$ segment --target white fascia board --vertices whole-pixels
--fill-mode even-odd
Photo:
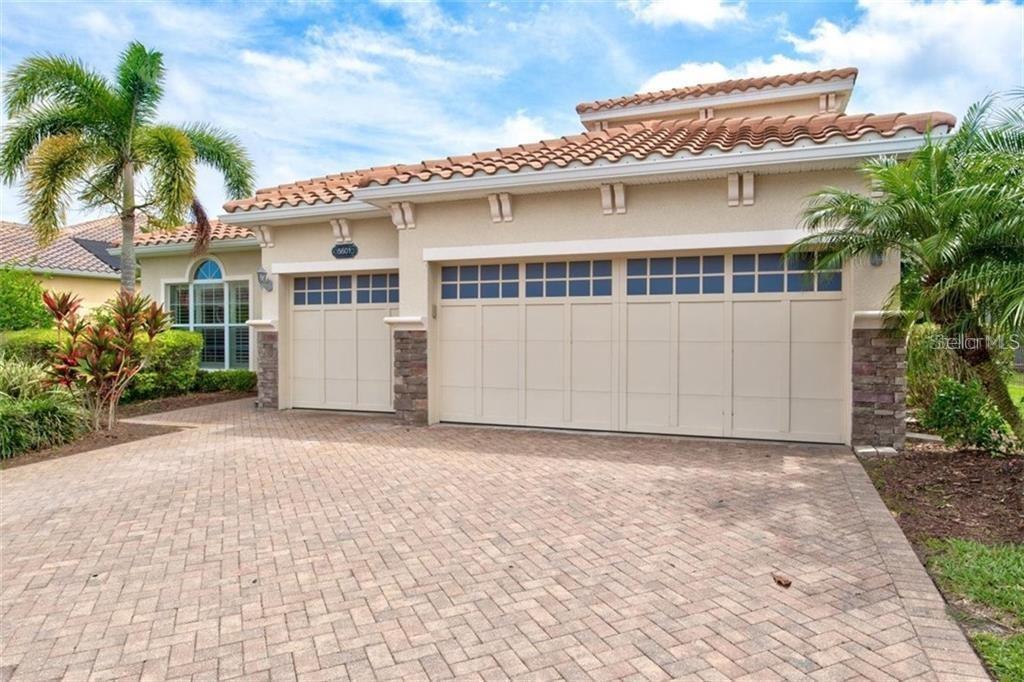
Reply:
[[[355,199],[351,199],[344,202],[334,202],[326,204],[275,207],[221,214],[219,218],[222,222],[238,225],[260,224],[275,221],[306,220],[319,218],[342,217],[377,217],[386,216],[387,212],[377,207]]]
[[[725,106],[737,104],[755,104],[809,98],[835,92],[851,91],[854,86],[854,78],[845,79],[799,85],[770,87],[741,93],[730,93],[702,96],[698,95],[672,101],[654,104],[626,106],[582,113],[579,118],[583,122],[638,118],[655,118],[676,112],[699,108]]]
[[[431,180],[412,180],[406,183],[355,189],[355,193],[361,200],[371,203],[424,199],[458,193],[473,194],[520,190],[542,186],[554,188],[560,185],[607,182],[659,176],[683,179],[688,175],[741,169],[748,170],[767,167],[784,168],[791,165],[813,162],[851,161],[878,156],[908,154],[922,145],[923,135],[912,133],[885,138],[863,139],[855,142],[839,141],[757,150],[738,148],[728,152],[709,150],[698,156],[689,155],[638,161],[629,157],[617,162],[599,162],[589,165],[579,163],[562,168],[538,170],[503,171],[494,174]]]
[[[427,262],[439,262],[536,257],[681,251],[711,250],[774,247],[785,247],[808,235],[807,231],[800,229],[751,231],[668,235],[662,236],[500,244],[493,244],[451,247],[436,247],[423,249],[423,260]]]
[[[13,269],[29,271],[33,274],[42,275],[64,276],[97,279],[120,280],[120,275],[116,272],[104,273],[89,271],[59,268],[49,268],[35,267],[15,264],[11,266]]]
[[[271,273],[277,275],[284,275],[325,272],[343,272],[366,271],[397,270],[399,266],[399,258],[360,259],[356,258],[326,261],[313,261],[283,262],[273,263],[270,268]]]
[[[191,253],[194,248],[194,241],[185,243],[163,244],[144,246],[135,246],[136,257],[146,257]],[[254,238],[246,238],[242,239],[222,240],[212,240],[207,250],[212,253],[217,252],[258,249],[258,241]],[[108,250],[113,255],[120,255],[121,251],[120,246]]]

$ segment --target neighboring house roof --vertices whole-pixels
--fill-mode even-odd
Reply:
[[[117,215],[68,226],[62,229],[54,241],[40,249],[32,226],[0,220],[0,262],[9,263],[21,268],[43,272],[63,271],[69,274],[80,273],[84,275],[116,277],[119,271],[119,260],[106,251],[120,238],[121,231],[120,220]]]
[[[134,240],[135,246],[150,246],[191,243],[195,240],[196,228],[194,224],[190,224],[171,230],[155,230],[150,232],[137,234]],[[224,223],[215,219],[211,219],[211,241],[218,241],[240,239],[254,239],[254,233],[247,228]]]
[[[327,176],[258,190],[254,197],[227,202],[223,208],[229,213],[287,206],[314,205],[348,201],[359,188],[409,182],[493,174],[502,171],[514,173],[524,169],[564,168],[573,165],[591,165],[598,162],[615,163],[629,158],[640,161],[657,156],[669,158],[679,155],[699,155],[710,150],[728,152],[740,146],[756,149],[773,144],[786,147],[802,142],[821,144],[837,138],[852,141],[867,135],[891,137],[908,130],[921,135],[934,126],[954,126],[956,118],[942,111],[918,114],[852,115],[833,113],[793,116],[718,118],[684,121],[646,121],[529,144],[414,164],[379,167]]]
[[[722,81],[651,92],[633,94],[627,96],[581,103],[576,106],[577,113],[583,113],[609,110],[639,105],[655,104],[756,90],[836,80],[855,79],[858,73],[857,68],[848,67],[836,69],[804,72],[766,77],[759,77]]]

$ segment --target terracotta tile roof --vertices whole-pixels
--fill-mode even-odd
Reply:
[[[120,239],[120,220],[116,215],[68,226],[62,229],[58,237],[46,247],[39,248],[31,226],[12,222],[0,221],[0,261],[35,270],[64,270],[95,274],[116,274],[119,270],[117,258],[107,253],[107,249]]]
[[[747,78],[700,84],[678,88],[581,103],[577,105],[576,110],[580,114],[621,108],[630,106],[654,104],[762,89],[768,87],[775,87],[856,78],[858,69],[851,67],[837,69],[805,72],[767,77]]]
[[[756,149],[772,143],[789,146],[802,141],[822,143],[837,137],[853,141],[869,133],[890,137],[903,130],[923,133],[932,125],[955,125],[955,117],[942,111],[918,114],[852,115],[834,113],[799,116],[727,118],[684,121],[647,121],[529,144],[414,164],[380,167],[323,177],[260,190],[254,198],[225,203],[225,211],[232,212],[283,206],[312,205],[348,201],[354,189],[376,185],[474,176],[479,173],[491,175],[500,171],[517,172],[523,169],[563,168],[573,164],[591,165],[599,161],[614,163],[628,157],[639,161],[656,156],[668,158],[681,154],[698,155],[710,149],[727,152],[741,145]]]
[[[189,224],[173,230],[155,230],[137,235],[134,241],[135,246],[149,246],[173,244],[186,244],[195,241],[195,224]],[[217,241],[239,239],[255,239],[252,231],[244,227],[228,224],[215,219],[211,219],[211,241]]]

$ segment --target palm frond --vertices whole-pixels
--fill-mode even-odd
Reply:
[[[194,197],[196,176],[195,153],[187,136],[178,127],[167,125],[152,125],[140,129],[137,134],[135,148],[142,166],[147,169],[150,177],[151,187],[146,203],[152,204],[163,217],[163,222],[182,224]]]
[[[163,93],[163,83],[165,74],[162,53],[149,50],[139,42],[132,42],[122,54],[117,69],[117,82],[119,91],[123,100],[129,102],[136,120],[143,123],[151,121],[156,114],[158,105]]]
[[[190,124],[182,127],[182,132],[188,137],[196,154],[197,159],[217,170],[223,175],[228,196],[233,199],[241,198],[250,195],[254,192],[254,171],[252,161],[237,137],[206,124]]]
[[[13,119],[23,114],[36,105],[54,102],[90,111],[102,111],[111,116],[116,108],[116,97],[110,83],[101,75],[90,70],[80,61],[61,56],[44,55],[27,58],[12,69],[4,80],[4,90],[7,117]]]
[[[56,103],[51,103],[25,112],[10,122],[6,127],[0,147],[0,178],[6,183],[10,184],[24,171],[25,165],[37,145],[47,137],[61,135],[68,133],[83,133],[94,121],[93,116],[87,111],[77,107]]]
[[[46,138],[38,145],[27,164],[24,191],[25,201],[28,207],[28,217],[36,232],[38,241],[45,245],[56,236],[68,208],[74,197],[73,192],[76,184],[85,176],[95,160],[95,150],[82,136],[71,133]]]

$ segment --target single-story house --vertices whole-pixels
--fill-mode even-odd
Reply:
[[[119,258],[108,251],[113,245],[120,242],[121,234],[120,220],[116,215],[64,227],[51,243],[40,249],[32,226],[19,223],[0,221],[0,264],[32,272],[44,289],[73,292],[82,298],[84,308],[90,309],[97,307],[116,295],[120,287],[120,275]]]
[[[251,364],[259,373],[259,404],[269,407],[393,412],[408,423],[453,422],[842,443],[900,444],[904,433],[903,343],[882,331],[879,310],[899,275],[898,253],[881,254],[811,277],[806,259],[781,257],[783,250],[803,235],[800,215],[809,194],[827,185],[869,192],[855,168],[868,157],[906,154],[920,145],[926,133],[945,134],[956,122],[948,113],[849,114],[846,110],[858,71],[845,68],[706,84],[580,104],[577,109],[585,131],[546,141],[423,162],[344,172],[259,190],[254,197],[227,203],[208,255],[193,259],[190,232],[143,235],[136,240],[145,290],[170,307],[178,324],[203,329],[223,366]]]

